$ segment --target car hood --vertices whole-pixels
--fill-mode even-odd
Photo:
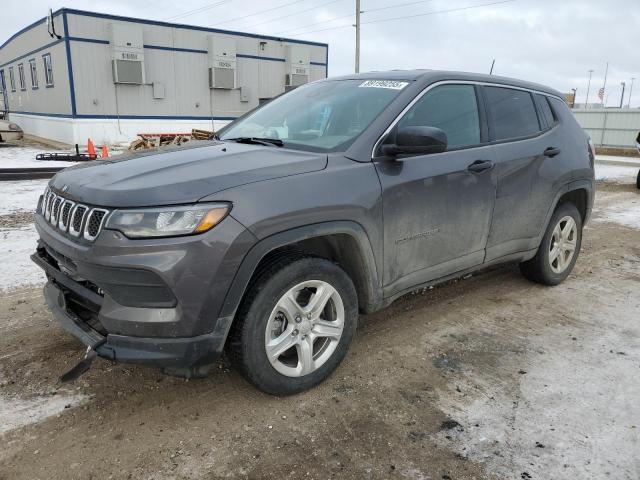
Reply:
[[[192,203],[204,197],[233,187],[292,175],[296,175],[324,169],[327,164],[327,156],[323,154],[304,152],[268,146],[240,144],[229,142],[195,142],[185,146],[154,149],[134,154],[124,154],[105,161],[94,161],[68,168],[58,173],[51,181],[51,187],[77,201],[107,207],[134,207]]]

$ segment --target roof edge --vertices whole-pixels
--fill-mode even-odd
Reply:
[[[53,12],[53,17],[63,14],[68,14],[136,23],[173,28],[178,28],[206,32],[236,35],[252,38],[272,40],[284,42],[323,47],[328,48],[328,43],[318,42],[266,35],[247,32],[220,29],[216,28],[176,23],[132,17],[75,9],[64,7]],[[21,35],[47,21],[45,16],[18,31],[6,40],[0,47],[3,48]]]

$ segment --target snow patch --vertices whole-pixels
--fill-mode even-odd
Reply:
[[[635,184],[640,165],[637,167],[617,165],[610,165],[595,163],[595,179],[598,181],[618,183],[626,183]]]
[[[77,394],[69,395],[58,394],[54,396],[43,396],[30,399],[25,399],[13,396],[9,397],[0,396],[0,435],[11,430],[42,421],[47,418],[58,414],[71,407],[80,405],[86,400],[86,396]]]
[[[637,199],[627,199],[618,201],[607,207],[599,211],[596,221],[617,223],[624,226],[635,229],[640,230],[640,194]]]
[[[0,183],[0,215],[4,215],[16,212],[35,212],[39,196],[43,193],[49,180],[32,180],[30,181],[6,181]]]
[[[499,382],[500,374],[493,371],[467,371],[450,386],[450,390],[440,391],[439,402],[444,412],[462,425],[439,433],[436,438],[440,444],[487,465],[489,472],[500,478],[571,479],[608,477],[629,480],[637,478],[637,424],[629,419],[640,418],[640,404],[634,401],[640,394],[640,384],[637,380],[637,358],[634,354],[640,332],[637,327],[623,323],[612,330],[591,328],[578,332],[570,328],[556,328],[537,338],[529,338],[534,345],[524,353],[508,353],[497,367],[500,372],[517,371],[518,366],[527,367],[518,374],[519,383]],[[457,392],[470,392],[467,397]]]
[[[70,152],[37,149],[32,147],[20,146],[8,146],[4,147],[0,147],[0,168],[24,168],[47,167],[65,167],[74,165],[78,162],[52,161],[46,161],[36,160],[36,155],[42,153],[72,153]]]
[[[3,257],[3,267],[0,271],[0,291],[31,284],[36,284],[44,281],[45,277],[43,271],[30,260],[30,255],[36,250],[37,234],[35,226],[31,225],[27,227],[12,229],[0,229],[0,239],[2,247]]]

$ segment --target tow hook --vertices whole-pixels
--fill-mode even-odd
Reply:
[[[65,373],[60,376],[58,380],[58,384],[62,384],[74,381],[89,370],[94,359],[97,355],[97,352],[90,346],[88,346],[83,359],[81,360],[73,367]]]

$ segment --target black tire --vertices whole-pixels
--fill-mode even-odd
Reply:
[[[640,169],[638,172],[636,183],[637,188],[640,189]]]
[[[294,254],[278,258],[268,264],[251,283],[248,291],[239,309],[227,342],[227,353],[233,365],[246,379],[260,390],[273,395],[289,395],[301,392],[314,386],[326,379],[342,361],[346,354],[357,327],[358,307],[356,290],[349,276],[337,265],[325,259]],[[337,291],[344,306],[344,325],[342,334],[332,355],[317,370],[299,377],[286,376],[275,369],[268,359],[265,347],[265,334],[269,318],[276,305],[285,293],[295,286],[309,280],[320,280],[328,283]]]
[[[570,203],[563,203],[557,207],[552,217],[546,230],[536,255],[531,259],[520,264],[520,269],[523,275],[528,279],[534,282],[551,286],[557,285],[564,281],[571,272],[578,257],[581,245],[582,235],[582,218],[578,210],[574,204]],[[561,273],[553,272],[549,258],[553,232],[560,220],[568,216],[572,217],[576,225],[576,232],[577,236],[575,250],[572,258],[564,270]]]

